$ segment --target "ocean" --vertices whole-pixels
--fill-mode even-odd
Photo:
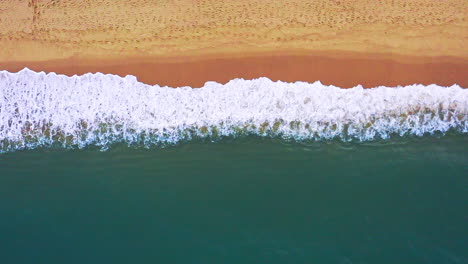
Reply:
[[[67,77],[62,75],[38,73],[26,69],[18,73],[0,72],[0,255],[2,263],[369,263],[466,263],[468,240],[468,192],[468,91],[456,85],[449,87],[415,85],[403,87],[354,88],[345,90],[319,83],[295,83],[273,82],[266,78],[251,80],[235,79],[224,85],[208,81],[201,89],[150,86],[140,83],[132,76],[122,77],[100,74]]]

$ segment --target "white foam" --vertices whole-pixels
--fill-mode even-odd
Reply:
[[[414,85],[404,87],[363,89],[360,85],[350,90],[316,83],[297,82],[293,83],[273,82],[266,77],[252,80],[234,79],[224,85],[214,82],[207,82],[202,88],[194,89],[189,87],[173,88],[148,85],[138,82],[134,76],[123,77],[100,73],[69,77],[53,73],[47,74],[24,69],[16,74],[0,70],[0,152],[58,144],[67,147],[82,147],[92,144],[105,148],[115,142],[125,142],[131,145],[149,146],[188,140],[194,137],[218,137],[252,133],[267,136],[278,136],[303,140],[318,140],[338,138],[345,141],[352,140],[364,141],[379,138],[388,138],[393,135],[420,135],[445,132],[452,130],[463,133],[468,131],[467,115],[468,111],[468,91],[456,85],[450,87]]]

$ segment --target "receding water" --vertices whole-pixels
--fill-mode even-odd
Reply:
[[[431,136],[398,138],[360,143],[344,143],[340,141],[317,141],[310,143],[289,143],[283,140],[251,136],[235,139],[226,139],[213,143],[194,140],[173,147],[145,149],[116,145],[103,153],[94,147],[76,150],[42,148],[0,154],[0,263],[298,263],[468,263],[468,220],[468,137],[464,134],[451,134],[438,138]]]

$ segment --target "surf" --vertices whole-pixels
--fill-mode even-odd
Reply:
[[[18,73],[0,71],[0,152],[56,146],[66,148],[83,148],[87,146],[97,146],[104,150],[115,143],[123,143],[133,146],[143,147],[162,146],[200,138],[215,140],[225,137],[236,137],[244,135],[252,135],[299,140],[333,140],[362,142],[395,137],[443,134],[452,131],[463,134],[468,132],[468,91],[457,85],[446,87],[435,85],[417,85],[363,89],[362,85],[349,89],[325,85],[318,81],[313,83],[301,82],[288,83],[279,81],[274,82],[264,77],[252,80],[234,79],[225,84],[207,81],[202,88],[181,87],[175,88],[148,85],[140,82],[133,76],[120,77],[116,75],[97,73],[71,77],[54,73],[35,72],[26,68]]]

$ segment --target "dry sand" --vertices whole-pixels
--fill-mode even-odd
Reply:
[[[25,67],[68,74],[79,74],[98,71],[123,75],[135,74],[141,81],[173,86],[191,85],[197,87],[210,80],[225,82],[235,77],[252,78],[264,76],[285,81],[316,81],[348,88],[360,83],[368,87],[383,85],[391,86],[416,83],[450,85],[456,83],[468,88],[468,0],[386,0],[380,1],[358,0],[235,0],[133,0],[5,0],[0,2],[0,69],[15,71]]]

